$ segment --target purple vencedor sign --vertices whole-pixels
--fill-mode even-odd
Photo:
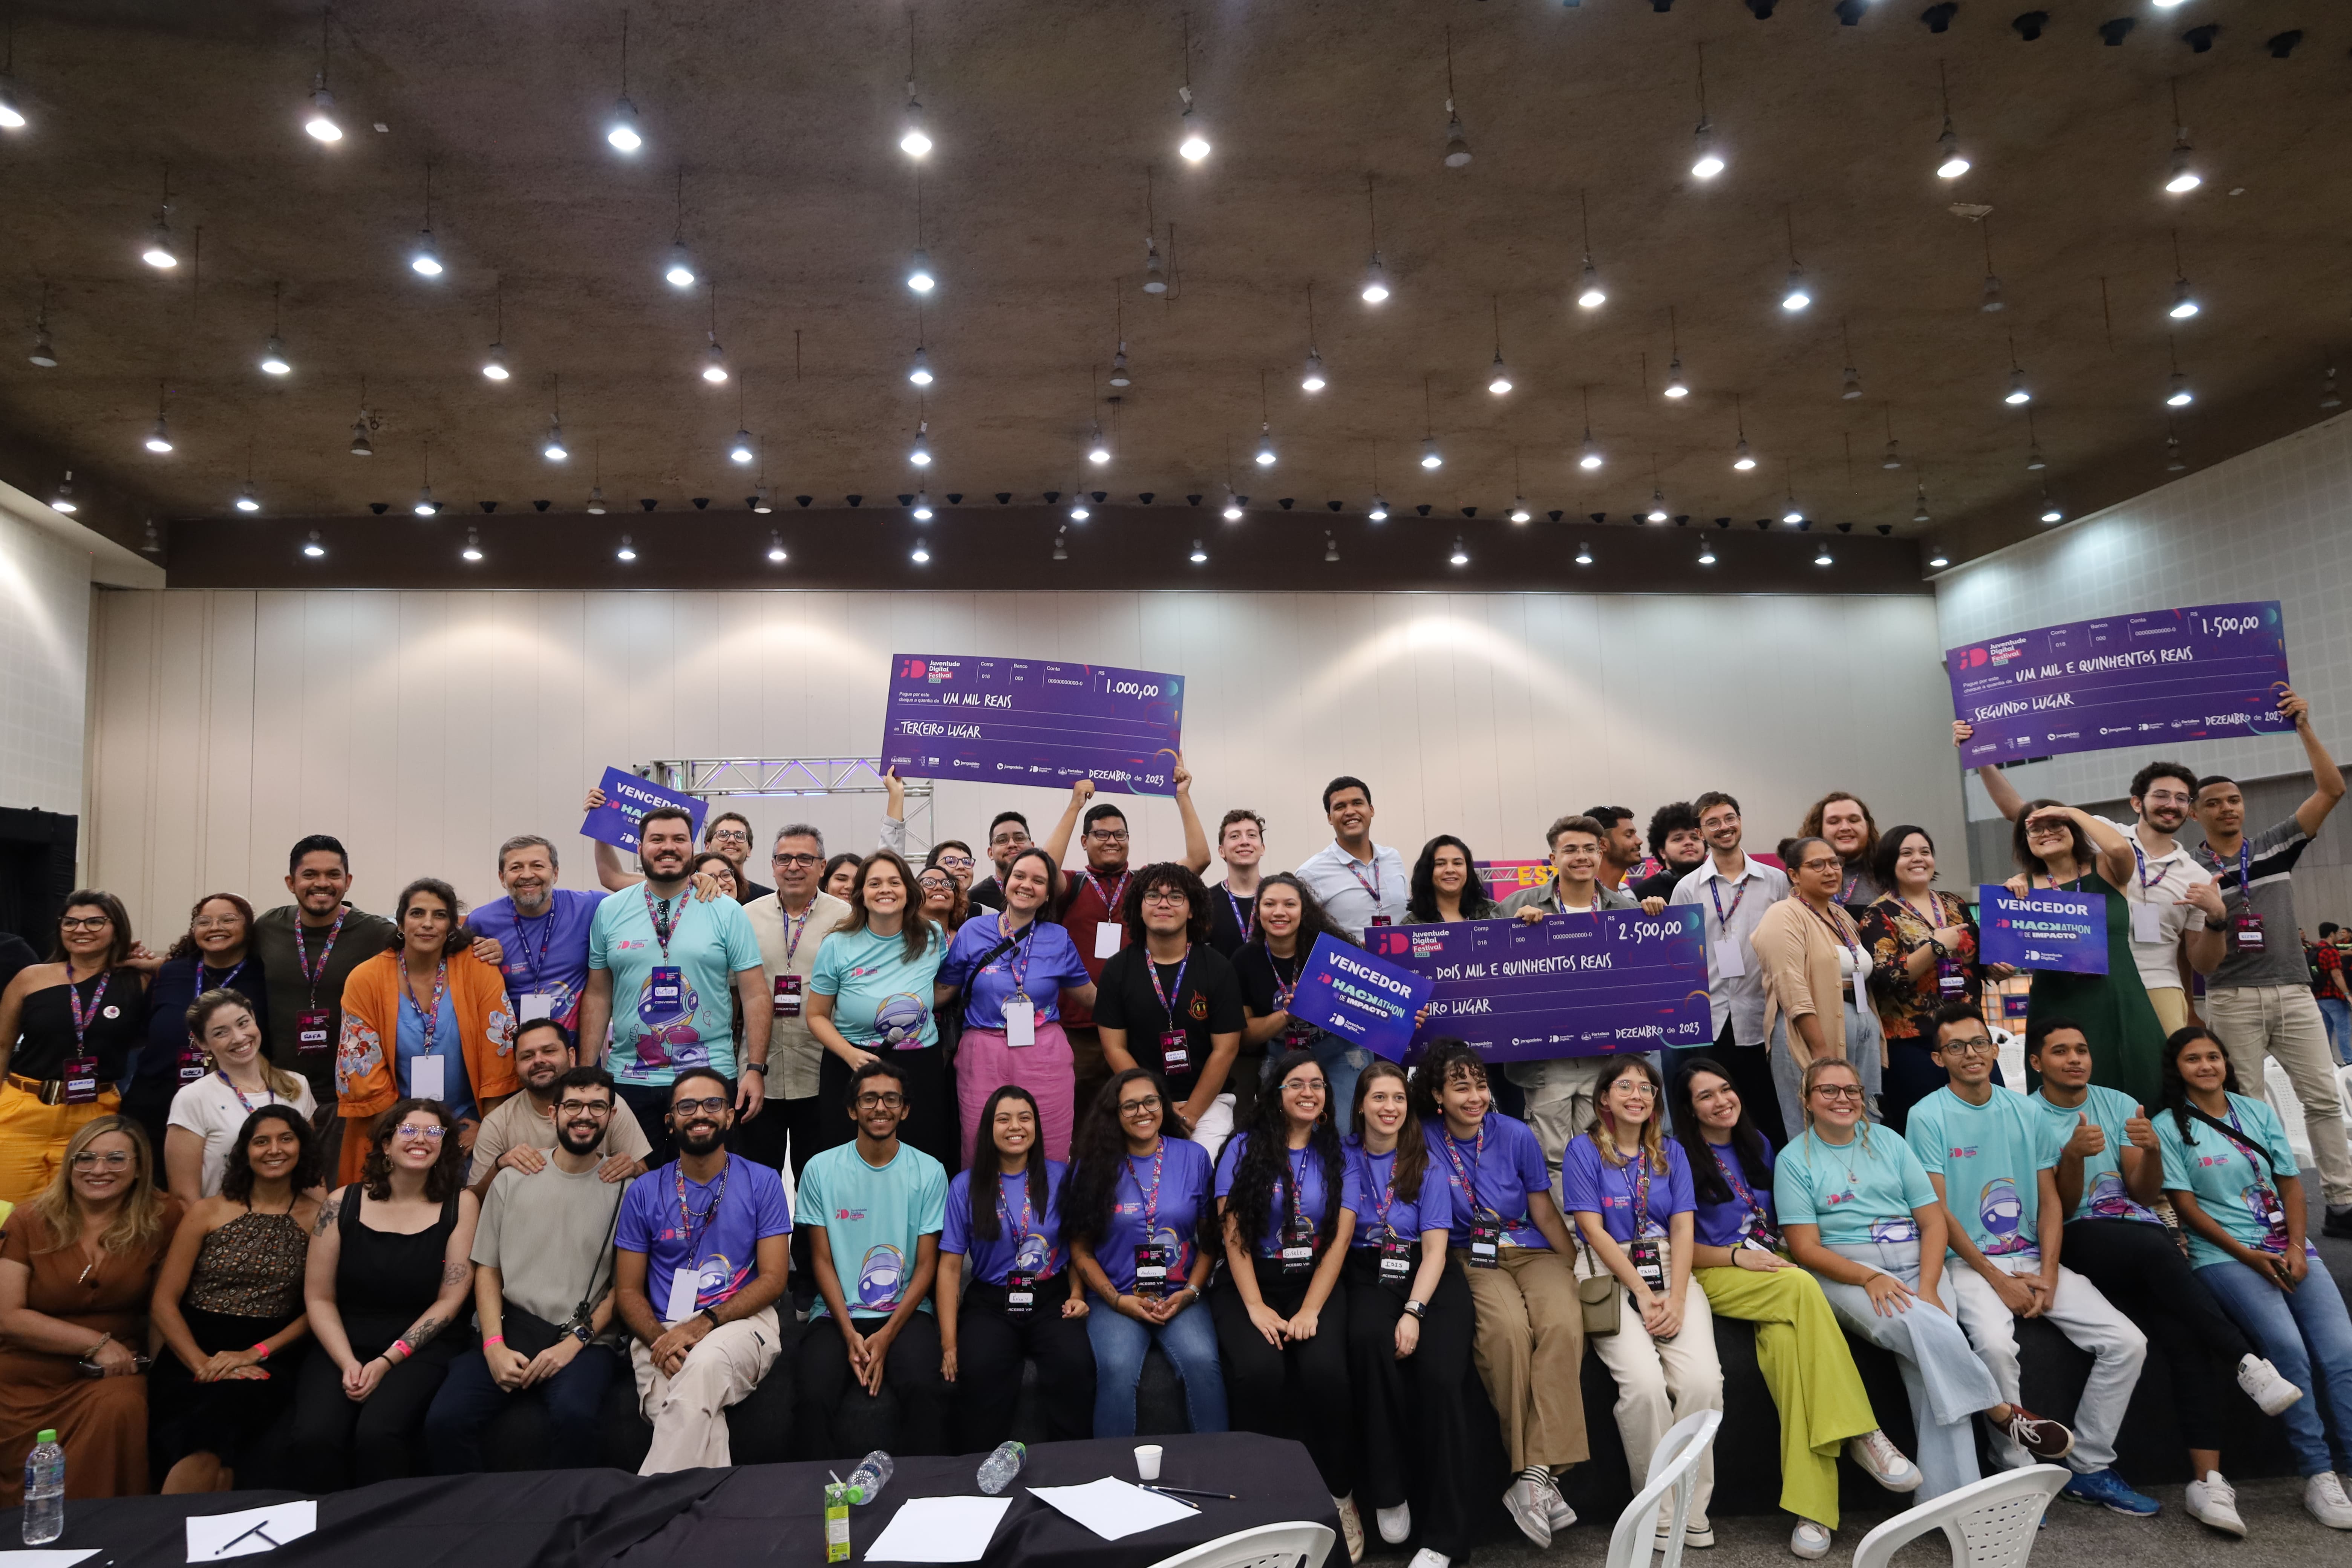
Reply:
[[[1947,650],[1955,715],[1975,726],[1973,737],[1960,749],[1964,763],[1974,765],[2134,745],[2285,732],[2294,727],[2276,711],[2277,691],[2288,679],[2280,604],[2267,601],[2188,607],[2071,623],[1999,637]]]
[[[885,770],[895,766],[901,776],[1066,787],[1079,778],[1091,778],[1102,792],[1172,795],[1173,767],[1181,744],[1183,681],[1179,676],[1097,665],[998,658],[894,655],[881,756]]]
[[[1552,916],[1537,924],[1507,920],[1372,928],[1366,932],[1368,951],[1391,963],[1426,975],[1433,982],[1428,1018],[1415,1037],[1415,1056],[1433,1037],[1464,1038],[1490,1061],[1540,1059],[1706,1045],[1714,1039],[1699,907],[1685,904],[1653,916],[1635,910]]]
[[[708,801],[670,790],[620,768],[608,766],[599,786],[605,797],[605,805],[588,813],[580,830],[583,836],[634,854],[639,847],[636,828],[640,817],[657,806],[679,806],[690,813],[694,837],[699,842],[704,819],[709,809]]]

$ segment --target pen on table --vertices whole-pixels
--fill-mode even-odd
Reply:
[[[1139,1481],[1139,1486],[1145,1489],[1171,1496],[1230,1500],[1238,1500],[1237,1494],[1233,1494],[1167,1486]]]

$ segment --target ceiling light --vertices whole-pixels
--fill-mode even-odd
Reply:
[[[2054,524],[2063,520],[2063,509],[2045,496],[2043,507],[2040,514],[2040,521],[2045,524]]]
[[[1499,396],[1511,392],[1513,384],[1498,350],[1492,362],[1487,390],[1492,394]]]
[[[478,563],[485,558],[478,542],[478,531],[469,527],[465,545],[460,552],[461,559],[469,563]]]
[[[721,346],[713,336],[708,346],[705,363],[700,374],[705,382],[714,384],[724,383],[730,378]]]
[[[1916,509],[1911,520],[1915,524],[1924,524],[1933,521],[1924,500],[1924,484],[1918,489]]]
[[[907,282],[909,289],[919,294],[928,294],[935,288],[935,279],[927,252],[918,247],[910,257]]]
[[[1948,552],[1939,546],[1932,549],[1927,563],[1929,568],[1939,570],[1948,567],[1950,563]]]
[[[1508,519],[1515,524],[1524,524],[1531,521],[1532,514],[1523,495],[1516,498]]]
[[[767,515],[773,511],[772,491],[767,484],[761,484],[757,487],[755,495],[751,500],[751,509],[755,514]]]
[[[1106,465],[1111,460],[1112,453],[1105,439],[1100,425],[1097,420],[1093,426],[1087,455],[1089,461],[1097,466]],[[1263,463],[1272,461],[1265,454],[1266,449],[1262,449],[1259,460]]]
[[[2343,405],[2337,388],[2336,369],[2332,366],[2324,370],[2319,408],[2324,411],[2331,411]]]
[[[146,263],[159,269],[175,268],[178,260],[173,237],[166,220],[160,219],[151,230],[142,256]]]
[[[1690,390],[1684,374],[1681,363],[1677,354],[1671,363],[1665,385],[1662,394],[1668,398],[1678,399],[1687,396]]]
[[[323,558],[327,552],[321,542],[320,533],[314,530],[310,532],[307,540],[301,548],[301,553],[306,557],[313,559]]]
[[[410,259],[412,269],[421,276],[431,278],[440,276],[445,268],[437,251],[437,247],[431,230],[427,227],[421,230]]]
[[[1068,559],[1066,545],[1066,530],[1057,530],[1051,559],[1055,561],[1065,561]]]
[[[168,454],[174,449],[167,426],[165,417],[160,413],[144,442],[146,449],[156,454]]]
[[[2184,135],[2177,142],[2171,155],[2168,178],[2163,188],[2168,193],[2179,195],[2194,190],[2201,184],[2201,177],[2191,165],[2191,149]]]
[[[41,368],[54,368],[58,363],[49,331],[45,323],[37,325],[33,348],[28,357],[31,363]]]
[[[1710,180],[1722,173],[1727,163],[1715,149],[1712,125],[1703,118],[1698,124],[1695,135],[1694,161],[1690,169],[1691,175],[1699,180]]]
[[[1320,391],[1328,384],[1324,364],[1318,352],[1310,348],[1302,374],[1301,384],[1302,390],[1310,394]]]
[[[1818,567],[1828,567],[1833,563],[1828,546],[1824,542],[1812,563]]]
[[[1164,294],[1167,289],[1164,265],[1153,239],[1147,236],[1147,251],[1145,278],[1141,286],[1144,292],[1154,295]]]
[[[1785,311],[1793,312],[1803,310],[1811,303],[1811,298],[1804,283],[1801,267],[1792,266],[1788,275],[1786,285],[1780,306]]]
[[[57,511],[69,515],[78,511],[78,503],[72,499],[71,470],[67,470],[57,489],[49,505]]]
[[[260,511],[261,506],[254,483],[249,479],[243,484],[234,503],[236,510],[248,514]]]
[[[1579,566],[1591,566],[1593,563],[1593,557],[1588,543],[1580,543],[1574,560]]]
[[[1419,465],[1425,470],[1434,470],[1442,467],[1444,460],[1433,435],[1425,437],[1422,445]]]
[[[766,558],[772,563],[783,563],[787,559],[787,553],[782,542],[780,533],[772,532],[771,542],[766,553]]]
[[[265,373],[274,375],[284,375],[290,373],[291,365],[285,356],[282,341],[275,334],[267,339],[264,353],[259,361],[259,366]]]
[[[1947,180],[1956,179],[1966,174],[1971,166],[1970,162],[1959,153],[1956,132],[1948,117],[1939,139],[1940,160],[1935,171],[1938,177]]]
[[[312,110],[305,121],[304,129],[310,136],[323,143],[331,143],[341,140],[342,132],[331,114],[334,100],[321,79],[311,94]]]
[[[1074,498],[1068,515],[1072,521],[1081,523],[1086,521],[1092,516],[1083,494]]]
[[[1805,520],[1804,515],[1791,495],[1788,500],[1787,506],[1781,519],[1783,522],[1791,525],[1801,524]]]
[[[0,76],[0,129],[14,131],[22,129],[28,123],[19,106],[12,80],[5,76]]]
[[[630,99],[625,95],[617,100],[604,137],[614,149],[624,153],[634,153],[643,146],[643,139],[638,129],[638,111]]]
[[[910,89],[902,121],[902,133],[898,145],[911,158],[921,159],[932,150],[933,144],[924,127],[924,115],[921,104],[913,97]]]
[[[1180,122],[1180,154],[1189,163],[1198,163],[1206,159],[1212,152],[1212,145],[1205,133],[1205,129],[1193,107],[1188,102]]]
[[[927,468],[932,460],[927,439],[928,421],[919,424],[916,437],[908,454],[908,463],[918,468]]]
[[[1244,514],[1244,510],[1241,500],[1228,485],[1226,500],[1222,511],[1223,517],[1229,521],[1236,521],[1242,519]]]
[[[2037,444],[2030,445],[2028,457],[2025,466],[2028,471],[2040,471],[2046,468],[2046,460]]]
[[[928,564],[931,558],[927,545],[919,540],[910,552],[910,561],[919,566]]]
[[[1448,168],[1460,168],[1467,165],[1474,157],[1467,144],[1464,129],[1449,98],[1448,108],[1447,138],[1443,157],[1444,165]]]
[[[606,509],[605,502],[600,485],[593,486],[585,510],[591,515],[604,515]]]
[[[1470,557],[1462,538],[1458,535],[1449,557],[1450,563],[1458,567],[1469,563]]]
[[[915,352],[908,374],[908,382],[918,386],[928,386],[933,384],[935,378],[929,361],[926,350],[919,346]]]
[[[509,379],[509,372],[505,361],[505,352],[502,343],[494,342],[488,349],[482,368],[482,375],[495,382],[502,382]]]
[[[1662,489],[1654,489],[1650,509],[1645,515],[1646,521],[1653,523],[1662,523],[1669,521],[1670,515],[1665,507]]]
[[[351,444],[349,449],[353,456],[364,458],[373,456],[373,449],[367,427],[366,415],[363,411],[352,426]]]
[[[2187,467],[2178,435],[2168,435],[2165,443],[2166,458],[2166,472],[2184,472]]]
[[[1886,444],[1882,460],[1882,468],[1885,470],[1896,470],[1901,468],[1902,461],[1899,453],[1899,444],[1895,439],[1890,437]]]
[[[622,563],[634,563],[637,558],[630,534],[625,533],[622,537],[614,557]]]
[[[681,239],[674,242],[669,253],[663,275],[669,283],[681,289],[691,288],[698,281],[698,275],[688,250]]]
[[[1261,439],[1254,457],[1254,461],[1261,468],[1271,468],[1277,460],[1277,455],[1270,436],[1270,425],[1262,425]]]
[[[1334,536],[1327,531],[1326,537],[1326,548],[1324,559],[1327,563],[1336,563],[1341,558]]]
[[[1208,559],[1203,542],[1197,538],[1192,543],[1188,558],[1190,562],[1195,564],[1205,563]]]
[[[1601,284],[1593,259],[1588,255],[1585,258],[1580,277],[1580,285],[1576,302],[1583,309],[1595,309],[1606,301],[1607,295]]]
[[[2008,389],[2003,397],[2003,403],[2014,406],[2021,406],[2031,402],[2033,396],[2026,384],[2022,368],[2013,368],[2010,377]]]
[[[2177,277],[2173,302],[2168,313],[2173,320],[2185,320],[2199,314],[2200,307],[2186,279]]]
[[[1717,559],[1710,543],[1703,541],[1696,563],[1702,566],[1711,566],[1716,563]]]
[[[543,446],[543,456],[548,461],[558,462],[567,460],[569,454],[559,422],[551,421]]]
[[[1131,384],[1125,342],[1121,340],[1115,353],[1110,374],[1108,380],[1112,387],[1124,388]]]
[[[2193,395],[2183,373],[2176,369],[2169,376],[2168,384],[2168,388],[2165,401],[2168,406],[2177,408],[2186,406],[2193,402]]]
[[[919,489],[911,509],[911,516],[919,522],[930,521],[935,514],[928,498],[927,490]]]
[[[1603,453],[1588,429],[1583,438],[1578,461],[1580,468],[1589,471],[1598,469],[1603,465]]]
[[[1375,491],[1368,515],[1369,521],[1377,523],[1386,521],[1390,514],[1388,507],[1383,497]]]
[[[1843,368],[1841,396],[1845,400],[1858,400],[1864,394],[1858,370],[1851,364]]]
[[[435,516],[438,509],[428,484],[421,487],[412,509],[415,515],[426,517]]]
[[[740,465],[749,465],[756,459],[757,454],[752,438],[747,430],[739,429],[730,445],[728,455],[730,460]]]
[[[1988,313],[1998,312],[2005,307],[2001,295],[2001,284],[1998,277],[1989,272],[1984,279],[1980,298],[1980,311]]]
[[[1379,304],[1391,296],[1380,254],[1375,250],[1370,258],[1360,289],[1360,297],[1367,304]]]
[[[1757,466],[1757,460],[1748,443],[1742,437],[1737,443],[1732,466],[1736,470],[1744,472],[1754,469]]]

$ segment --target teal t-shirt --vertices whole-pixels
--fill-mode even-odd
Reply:
[[[810,991],[835,998],[832,1018],[836,1028],[851,1044],[878,1051],[934,1046],[940,1041],[932,1004],[934,986],[947,952],[935,929],[921,958],[908,962],[903,934],[882,936],[869,931],[836,931],[826,937],[817,955],[809,983]]]
[[[709,1066],[733,1079],[737,1070],[732,1040],[735,973],[762,964],[758,940],[740,906],[730,898],[698,900],[690,889],[671,901],[663,915],[673,923],[666,954],[657,935],[646,887],[641,883],[603,900],[590,926],[588,968],[608,970],[613,977],[610,1070],[622,1084],[667,1086],[682,1068]],[[677,969],[677,991],[656,984],[656,970]]]
[[[2233,1238],[2251,1247],[2283,1254],[2285,1248],[2284,1219],[2272,1170],[2234,1141],[2192,1119],[2184,1135],[2174,1112],[2167,1109],[2154,1116],[2168,1190],[2185,1191]],[[2297,1172],[2297,1160],[2279,1119],[2264,1100],[2230,1093],[2228,1121],[2252,1142],[2263,1150],[2282,1173]],[[2195,1268],[2235,1260],[2221,1248],[2188,1229],[2189,1260]],[[2306,1256],[2315,1260],[2318,1255],[2306,1238]]]
[[[887,1316],[897,1310],[914,1270],[919,1237],[943,1232],[948,1178],[940,1161],[902,1142],[888,1164],[879,1168],[867,1164],[854,1141],[812,1156],[800,1180],[796,1205],[801,1226],[824,1228],[831,1259],[851,1317]],[[814,1315],[824,1316],[830,1311],[820,1294]],[[929,1313],[934,1307],[928,1296],[917,1309]]]
[[[1936,1202],[1935,1191],[1920,1162],[1902,1135],[1882,1125],[1858,1130],[1854,1141],[1842,1146],[1825,1142],[1811,1130],[1780,1154],[1773,1166],[1773,1200],[1780,1223],[1816,1225],[1825,1245],[1916,1242],[1919,1235],[1913,1211]]]
[[[2053,1166],[2084,1117],[2102,1130],[2107,1145],[2101,1154],[2083,1158],[2082,1193],[2068,1219],[2118,1218],[2161,1226],[2160,1217],[2131,1196],[2122,1171],[2121,1152],[2129,1146],[2123,1129],[2137,1103],[2131,1096],[2116,1089],[2094,1085],[2086,1089],[2086,1100],[2078,1107],[2057,1106],[2039,1092],[2030,1097],[2031,1106],[2042,1117]]]
[[[1995,1085],[1985,1106],[1972,1106],[1946,1087],[1913,1106],[1906,1126],[1907,1140],[1925,1171],[1944,1176],[1945,1205],[1953,1220],[1985,1256],[2038,1255],[2038,1173],[2055,1164],[2055,1152],[2046,1125],[2022,1095]]]

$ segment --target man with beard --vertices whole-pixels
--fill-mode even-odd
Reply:
[[[484,1198],[500,1171],[534,1174],[548,1164],[548,1151],[558,1148],[561,1130],[557,1109],[560,1095],[574,1069],[574,1048],[564,1027],[551,1018],[541,1017],[519,1026],[515,1039],[516,1070],[524,1090],[507,1099],[480,1123],[472,1151],[468,1184]],[[596,1175],[604,1183],[624,1183],[643,1173],[651,1147],[633,1115],[608,1118],[601,1136],[589,1151],[599,1158]]]
[[[476,933],[499,940],[503,951],[505,984],[519,1024],[551,1017],[568,1030],[576,1026],[580,1003],[586,985],[588,935],[595,912],[608,894],[558,888],[558,857],[551,841],[533,834],[509,838],[499,849],[498,877],[508,896],[481,904],[472,910],[467,924]]]
[[[724,1142],[735,1118],[730,1084],[712,1068],[682,1068],[670,1087],[669,1121],[678,1152],[676,1163],[649,1171],[627,1188],[614,1235],[617,1310],[629,1333],[640,1411],[655,1430],[640,1475],[731,1464],[730,1435],[723,1412],[747,1396],[775,1366],[782,1339],[775,1304],[787,1288],[792,1212],[779,1174],[770,1167],[730,1154]]]
[[[602,1463],[601,1413],[608,1387],[624,1368],[614,1333],[614,1299],[610,1241],[625,1193],[600,1176],[598,1152],[614,1123],[632,1121],[616,1110],[613,1079],[598,1068],[572,1068],[549,1080],[554,1153],[528,1170],[509,1166],[489,1183],[471,1252],[482,1348],[460,1354],[433,1400],[425,1422],[425,1446],[436,1474],[469,1473],[484,1468],[480,1436],[513,1397],[537,1391],[546,1406],[551,1461],[566,1468]],[[561,1039],[560,1029],[541,1019],[533,1040]]]
[[[968,891],[971,906],[1002,910],[1005,906],[1003,882],[1013,858],[1032,844],[1027,818],[1018,811],[1001,811],[992,819],[985,850],[996,874],[971,886]]]
[[[609,1059],[624,1102],[635,1115],[657,1160],[667,1152],[669,1089],[680,1070],[699,1067],[727,1077],[738,1064],[732,1027],[740,1005],[743,1023],[737,1107],[745,1121],[758,1115],[763,1103],[772,1006],[766,993],[758,939],[740,905],[723,899],[706,902],[691,898],[692,819],[683,808],[661,805],[646,813],[637,826],[646,880],[600,905],[591,927],[586,992],[580,1012],[580,1037],[590,1053],[604,1050],[610,1026]]]
[[[342,844],[331,836],[311,835],[298,841],[289,853],[286,886],[294,901],[260,913],[253,924],[252,945],[267,978],[272,1056],[278,1065],[304,1075],[322,1105],[333,1103],[335,1048],[341,1032],[341,1001],[345,982],[355,967],[393,945],[397,934],[389,920],[354,909],[346,900],[354,879]],[[331,1170],[336,1149],[325,1150]],[[337,1135],[340,1119],[329,1119]]]

